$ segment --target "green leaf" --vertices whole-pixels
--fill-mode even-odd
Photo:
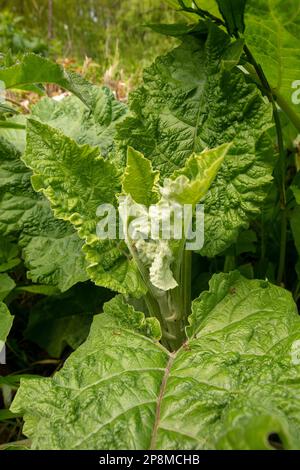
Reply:
[[[144,157],[141,153],[134,150],[133,148],[129,147],[127,153],[127,164],[122,182],[122,187],[125,194],[130,194],[136,203],[148,206],[158,201],[158,194],[157,189],[155,192],[155,187],[158,183],[159,175],[157,171],[154,172],[150,161]]]
[[[194,154],[185,162],[185,166],[181,169],[174,172],[168,184],[168,190],[169,196],[182,204],[190,204],[195,205],[205,196],[223,163],[224,159],[232,144],[224,144],[214,149],[205,150],[200,154]]]
[[[16,284],[15,283],[11,277],[8,274],[4,273],[0,273],[0,301],[4,300],[8,295],[14,288]]]
[[[28,277],[35,282],[45,284],[56,285],[63,291],[68,289],[74,284],[87,279],[85,259],[81,250],[82,242],[79,238],[70,224],[55,219],[51,211],[48,201],[33,190],[30,182],[31,174],[20,159],[20,154],[6,139],[0,138],[0,231],[3,235],[17,238],[20,246],[23,250],[23,255],[26,265],[29,270]]]
[[[108,291],[90,284],[78,284],[67,292],[63,294],[51,296],[38,301],[30,311],[28,326],[25,332],[25,337],[34,342],[44,349],[53,357],[60,357],[66,346],[76,349],[87,337],[93,317],[93,315],[101,312],[103,303],[109,299],[111,295]]]
[[[246,5],[245,22],[246,25],[245,34],[246,43],[257,61],[262,67],[267,79],[273,90],[279,104],[288,115],[298,130],[300,130],[299,83],[297,82],[300,65],[300,25],[299,4],[298,0],[279,0],[275,1],[261,0],[248,0]]]
[[[239,64],[241,56],[242,55],[245,42],[244,39],[238,39],[229,45],[227,51],[224,53],[222,61],[222,66],[223,66],[225,70],[230,71],[231,69]]]
[[[16,291],[19,292],[27,292],[35,294],[39,294],[48,296],[49,295],[55,295],[60,293],[59,289],[55,286],[43,285],[37,284],[39,285],[30,285],[20,286],[16,287]]]
[[[0,126],[0,136],[4,138],[12,144],[18,151],[22,152],[25,150],[26,140],[26,136],[25,127],[23,128],[26,124],[27,115],[20,114],[10,118],[11,122],[16,125],[15,127],[5,128]]]
[[[160,340],[162,335],[160,323],[157,318],[153,317],[145,318],[145,315],[141,312],[136,311],[133,306],[128,304],[121,295],[118,295],[104,305],[104,314],[113,318],[115,324],[123,328],[127,328],[147,337],[151,338],[156,341]]]
[[[26,415],[24,433],[31,438],[33,449],[233,449],[273,449],[270,435],[277,433],[285,449],[297,449],[300,445],[300,394],[299,390],[300,374],[300,319],[290,293],[265,281],[250,281],[235,273],[215,275],[210,284],[210,291],[202,294],[194,303],[189,329],[189,339],[176,353],[169,353],[156,342],[140,334],[129,326],[137,322],[120,321],[120,314],[126,321],[127,307],[112,303],[111,311],[95,317],[88,340],[66,361],[64,367],[52,378],[22,380],[21,386],[10,410]],[[141,318],[137,311],[136,318]]]
[[[119,156],[121,163],[125,166],[127,147],[131,146],[151,160],[154,170],[159,169],[162,180],[184,166],[187,159],[194,153],[198,153],[208,148],[214,148],[224,143],[233,142],[221,168],[205,199],[205,243],[201,253],[204,255],[213,256],[223,251],[235,241],[240,230],[248,227],[249,219],[259,212],[262,203],[267,193],[274,163],[274,150],[270,139],[266,132],[272,125],[272,107],[264,101],[256,86],[247,83],[244,75],[237,67],[227,70],[221,65],[230,45],[230,38],[211,24],[208,39],[185,37],[182,45],[157,60],[144,74],[144,84],[131,95],[129,107],[131,111],[118,127]]]
[[[13,322],[13,316],[11,316],[9,311],[6,305],[2,302],[0,302],[0,352],[1,352]]]
[[[238,32],[244,32],[245,27],[244,20],[244,13],[247,0],[216,0],[218,4],[220,12],[222,15],[225,21],[227,29],[230,35],[237,35]]]
[[[27,269],[28,269],[27,276],[32,282],[42,284],[48,284],[52,286],[57,286],[61,292],[65,292],[76,283],[86,281],[88,278],[86,261],[82,250],[83,244],[74,230],[71,225],[59,220],[55,219],[46,200],[45,202],[46,211],[43,217],[43,212],[34,214],[35,217],[29,221],[31,225],[27,229],[22,232],[19,243],[23,250],[23,255]]]
[[[11,121],[6,120],[2,121],[0,119],[0,128],[13,129],[25,129],[25,125],[24,124],[20,124],[11,120]]]
[[[18,265],[21,261],[19,257],[19,250],[17,245],[11,242],[6,238],[0,235],[0,273],[3,272],[11,270],[13,268]]]
[[[27,147],[23,160],[33,171],[32,183],[35,190],[43,192],[50,201],[55,216],[73,224],[78,231],[79,236],[86,241],[84,249],[88,263],[88,272],[92,280],[97,284],[122,293],[131,293],[138,296],[145,292],[145,287],[141,280],[135,265],[128,257],[127,248],[123,241],[107,239],[100,240],[96,234],[97,218],[97,209],[102,204],[116,204],[116,194],[120,192],[121,186],[120,178],[121,173],[114,164],[100,157],[99,149],[88,145],[78,145],[75,141],[64,135],[59,131],[37,121],[30,119],[28,123],[27,134]]]
[[[126,111],[125,105],[117,101],[114,97],[112,92],[106,88],[102,88],[90,85],[94,98],[94,104],[92,114],[86,107],[76,96],[69,96],[60,101],[48,98],[44,98],[37,103],[32,109],[32,117],[39,120],[44,123],[61,130],[67,136],[75,140],[79,144],[87,144],[95,146],[99,146],[102,156],[107,156],[113,149],[113,142],[116,124],[121,121]]]
[[[0,69],[0,80],[4,82],[6,89],[17,88],[22,88],[27,85],[45,83],[54,83],[74,94],[84,102],[89,108],[94,109],[95,105],[94,93],[93,88],[90,83],[86,81],[83,77],[72,72],[68,72],[59,65],[41,56],[29,53],[24,55],[20,61],[12,66]]]

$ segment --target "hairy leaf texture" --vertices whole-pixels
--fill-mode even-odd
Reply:
[[[70,224],[56,219],[53,215],[48,201],[33,190],[30,182],[31,171],[27,169],[21,159],[21,155],[14,146],[4,139],[0,137],[0,230],[1,234],[17,239],[23,251],[24,260],[28,270],[28,277],[38,283],[57,285],[62,292],[68,289],[74,284],[87,279],[85,260],[82,251],[82,242]]]
[[[59,129],[66,135],[74,139],[80,144],[87,144],[99,147],[103,156],[107,156],[113,149],[113,144],[116,124],[121,121],[126,111],[126,106],[115,99],[111,91],[106,88],[102,88],[90,85],[94,100],[93,113],[88,109],[82,101],[75,96],[68,96],[60,101],[48,98],[44,98],[35,105],[32,110],[32,117],[53,127]]]
[[[87,145],[79,145],[73,140],[59,131],[37,121],[29,120],[27,130],[27,147],[23,160],[33,171],[32,183],[35,190],[43,192],[51,202],[52,208],[56,217],[70,222],[77,228],[79,236],[86,241],[84,248],[88,263],[88,272],[92,280],[97,284],[124,293],[130,293],[139,296],[146,291],[138,273],[137,268],[129,257],[125,242],[111,239],[101,240],[96,236],[97,218],[97,209],[102,204],[109,204],[116,205],[116,195],[120,192],[121,186],[120,178],[121,174],[119,169],[111,162],[102,157],[98,148]]]
[[[272,125],[272,111],[270,105],[265,102],[257,88],[252,84],[247,83],[245,76],[238,68],[222,67],[222,61],[225,60],[229,45],[229,37],[211,24],[208,37],[186,37],[181,45],[166,55],[157,59],[144,73],[144,84],[131,94],[129,114],[118,127],[119,155],[122,164],[125,164],[128,145],[143,153],[145,157],[151,159],[154,170],[159,169],[162,179],[183,167],[187,159],[192,153],[233,141],[233,145],[227,155],[225,161],[205,199],[205,243],[201,254],[213,256],[221,252],[236,240],[239,230],[248,226],[249,218],[258,212],[270,181],[274,162],[274,152],[266,132]]]
[[[84,102],[89,109],[94,111],[96,105],[94,89],[89,82],[79,75],[73,72],[67,71],[61,66],[53,62],[48,59],[32,53],[27,53],[17,63],[9,67],[4,67],[0,69],[0,80],[3,81],[6,89],[23,88],[35,84],[39,85],[45,83],[54,83],[63,88],[71,92]]]
[[[117,298],[105,308],[105,313],[95,318],[89,338],[66,362],[64,367],[52,378],[24,379],[12,406],[12,411],[25,414],[25,434],[32,439],[32,449],[269,449],[273,448],[268,436],[277,433],[285,449],[296,449],[300,446],[299,393],[300,371],[299,358],[300,322],[296,307],[290,293],[265,281],[247,280],[237,273],[214,275],[210,284],[210,290],[194,301],[187,342],[175,353],[169,353],[154,339],[141,335],[139,324],[144,322],[140,314]]]

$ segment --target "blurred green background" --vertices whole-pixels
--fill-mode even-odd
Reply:
[[[115,82],[121,82],[124,88],[129,89],[139,83],[142,69],[147,65],[158,55],[172,47],[173,43],[170,39],[153,33],[145,24],[163,22],[173,22],[176,13],[159,0],[0,0],[0,47],[3,60],[7,66],[9,61],[14,61],[18,55],[27,51],[31,51],[42,54],[58,61],[82,73],[89,79],[95,82],[104,81],[113,87],[117,86]]]

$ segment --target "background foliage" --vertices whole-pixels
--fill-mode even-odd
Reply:
[[[76,68],[85,64],[82,70],[95,80],[101,80],[106,71],[106,80],[112,80],[121,79],[133,83],[140,78],[142,69],[158,55],[172,46],[170,39],[162,38],[158,40],[144,25],[148,23],[171,22],[176,13],[159,0],[64,0],[21,0],[9,1],[1,0],[0,5],[1,16],[0,21],[0,44],[2,52],[7,52],[8,48],[14,54],[28,50],[42,53],[56,59],[60,59],[65,64]]]

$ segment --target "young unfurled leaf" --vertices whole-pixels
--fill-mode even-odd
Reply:
[[[154,287],[163,291],[174,289],[178,285],[178,281],[174,277],[172,269],[176,272],[181,263],[182,252],[179,247],[184,246],[186,230],[191,223],[192,212],[188,221],[185,215],[183,206],[190,205],[194,209],[196,204],[205,196],[221,165],[231,145],[225,144],[215,149],[205,151],[198,155],[192,155],[181,170],[174,172],[171,178],[165,178],[163,186],[158,186],[159,172],[153,172],[151,162],[140,153],[129,148],[125,173],[123,180],[123,192],[128,196],[120,199],[119,210],[125,232],[125,239],[130,251],[142,274],[145,268],[147,272],[146,276]],[[182,242],[174,243],[175,234],[178,229],[177,225],[180,225]],[[154,225],[158,226],[157,233],[154,237],[153,230]],[[157,201],[155,205],[150,203]]]
[[[300,380],[300,322],[296,307],[290,293],[265,281],[249,281],[236,273],[215,275],[210,284],[210,291],[204,293],[194,302],[188,340],[176,353],[170,353],[150,338],[140,335],[135,326],[142,321],[141,313],[136,313],[119,300],[114,299],[104,315],[96,316],[88,339],[66,362],[63,368],[53,378],[24,379],[12,406],[12,412],[25,414],[25,434],[32,439],[32,449],[223,449],[273,449],[269,436],[274,432],[278,435],[284,449],[297,449],[300,445],[300,394],[298,384]]]
[[[204,151],[200,154],[194,154],[187,160],[183,168],[174,172],[170,179],[166,179],[164,185],[161,190],[163,196],[167,199],[171,199],[175,200],[181,204],[190,204],[194,205],[200,201],[207,193],[221,166],[232,144],[224,144],[216,148]]]
[[[124,193],[130,195],[136,203],[148,206],[158,201],[158,192],[156,187],[159,177],[158,171],[153,171],[151,161],[145,158],[141,153],[134,150],[133,148],[129,147],[127,153],[127,164],[122,182],[122,185]]]
[[[105,315],[107,315],[113,318],[114,323],[122,328],[128,328],[152,339],[158,342],[161,338],[161,327],[159,321],[154,317],[147,317],[146,319],[144,314],[135,310],[134,307],[127,303],[121,295],[118,295],[105,304],[103,310]]]
[[[79,144],[87,144],[99,147],[102,156],[106,157],[113,152],[115,131],[116,124],[121,121],[126,112],[126,106],[115,99],[112,92],[106,88],[89,85],[94,99],[93,113],[75,96],[67,96],[63,100],[59,101],[45,97],[32,107],[32,118],[40,121],[52,127],[59,129],[67,136],[72,138]]]

